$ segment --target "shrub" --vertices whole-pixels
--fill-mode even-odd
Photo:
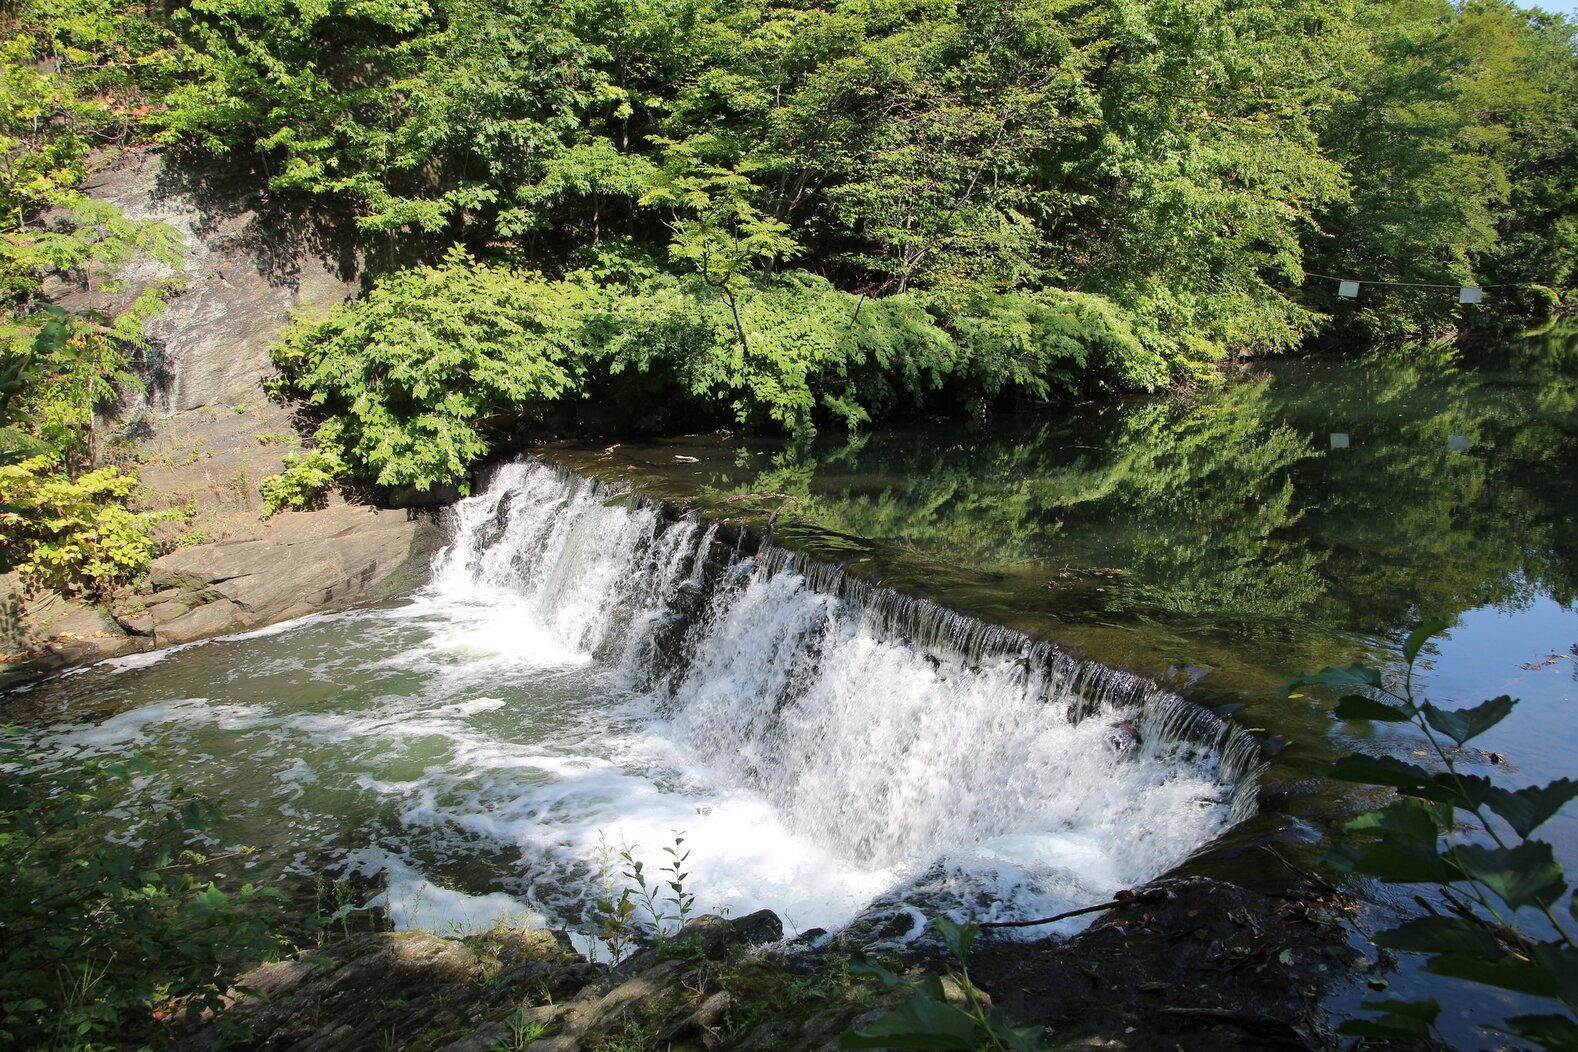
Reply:
[[[1439,886],[1443,908],[1376,935],[1377,946],[1429,955],[1425,970],[1552,1001],[1561,1012],[1519,1015],[1506,1020],[1507,1030],[1541,1049],[1578,1049],[1578,946],[1566,929],[1578,920],[1578,895],[1573,894],[1549,844],[1530,835],[1578,795],[1578,783],[1565,778],[1512,791],[1458,769],[1458,750],[1509,716],[1517,702],[1505,695],[1466,709],[1446,710],[1413,694],[1413,666],[1424,644],[1447,625],[1430,620],[1411,633],[1402,648],[1408,672],[1399,688],[1387,688],[1379,670],[1360,664],[1301,677],[1288,685],[1289,693],[1311,684],[1358,691],[1339,698],[1334,715],[1342,719],[1415,724],[1442,770],[1437,774],[1395,758],[1353,754],[1338,761],[1327,773],[1338,780],[1394,790],[1397,798],[1384,809],[1359,816],[1347,825],[1359,842],[1340,845],[1328,853],[1327,862],[1341,871],[1373,877],[1392,885],[1430,884]],[[1441,1005],[1431,998],[1415,1002],[1392,1000],[1365,1003],[1378,1019],[1346,1021],[1338,1032],[1366,1038],[1417,1040],[1440,1036],[1433,1027]],[[1540,914],[1547,937],[1537,938],[1523,931],[1519,915]]]
[[[567,283],[548,283],[531,274],[478,264],[457,248],[439,266],[408,269],[381,279],[365,300],[292,328],[273,356],[286,375],[275,393],[295,394],[322,408],[324,418],[317,435],[319,445],[380,485],[429,487],[450,482],[464,486],[468,465],[488,451],[490,434],[540,417],[554,401],[575,387],[581,361],[572,338],[577,287]]]
[[[5,528],[0,544],[0,564],[17,567],[29,583],[48,588],[84,592],[99,598],[111,597],[118,586],[143,576],[153,556],[151,528],[156,516],[131,511],[126,504],[134,498],[138,482],[114,467],[104,467],[71,479],[51,454],[0,464],[0,522]]]
[[[304,454],[288,453],[283,456],[284,470],[279,474],[263,478],[259,487],[267,517],[285,510],[304,510],[324,506],[329,488],[344,474],[344,465],[335,449],[331,447],[311,451]]]
[[[0,756],[9,772],[0,786],[0,918],[0,1044],[9,1047],[92,1049],[137,1045],[154,1038],[157,1021],[169,1015],[215,1007],[235,976],[274,947],[260,903],[275,894],[245,886],[232,896],[192,875],[203,859],[188,852],[178,855],[176,846],[219,814],[211,803],[197,799],[178,800],[147,841],[128,846],[112,838],[134,773],[152,771],[145,762],[67,761],[61,768],[46,772],[10,729],[0,730]]]

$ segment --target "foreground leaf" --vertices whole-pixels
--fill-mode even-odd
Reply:
[[[1376,946],[1411,952],[1438,954],[1458,953],[1489,958],[1501,953],[1500,945],[1494,936],[1481,925],[1458,917],[1428,916],[1411,920],[1396,928],[1378,933],[1373,940]]]
[[[1432,728],[1450,737],[1457,745],[1461,746],[1502,721],[1514,708],[1516,701],[1509,696],[1503,695],[1469,708],[1444,710],[1426,701],[1422,707],[1426,720]]]
[[[1489,986],[1535,996],[1550,998],[1558,996],[1558,985],[1556,979],[1536,963],[1504,954],[1492,960],[1456,953],[1438,956],[1427,963],[1426,970],[1434,974],[1467,980]]]
[[[1420,799],[1407,797],[1396,801],[1383,810],[1363,814],[1348,823],[1346,828],[1352,832],[1368,832],[1379,836],[1396,835],[1418,844],[1428,845],[1433,850],[1440,831],[1439,819],[1434,811]]]
[[[1509,791],[1497,788],[1487,795],[1485,802],[1493,812],[1505,819],[1519,836],[1526,837],[1535,829],[1556,814],[1564,804],[1578,796],[1578,782],[1563,778],[1544,786],[1533,786],[1515,791]]]
[[[1333,711],[1336,718],[1344,720],[1356,720],[1360,719],[1381,722],[1407,722],[1412,718],[1410,713],[1395,705],[1376,699],[1360,695],[1345,695],[1339,699]]]
[[[1455,856],[1467,876],[1482,883],[1514,910],[1538,901],[1555,902],[1567,889],[1561,866],[1554,860],[1551,845],[1539,841],[1527,841],[1513,848],[1496,848],[1477,845],[1466,845],[1456,849]]]
[[[1352,755],[1341,758],[1326,768],[1327,777],[1342,781],[1397,788],[1431,799],[1444,799],[1443,790],[1423,768],[1391,757],[1379,757],[1363,755]]]
[[[1379,1020],[1347,1020],[1339,1026],[1338,1033],[1350,1036],[1369,1037],[1381,1039],[1412,1038],[1429,1038],[1431,1025],[1440,1014],[1439,1003],[1433,997],[1422,1001],[1413,1002],[1403,1001],[1363,1002],[1362,1008],[1382,1014]]]
[[[1512,1032],[1552,1052],[1578,1052],[1578,1025],[1567,1017],[1553,1014],[1514,1016],[1506,1021]]]
[[[845,1034],[840,1038],[839,1047],[846,1049],[959,1050],[974,1050],[977,1046],[977,1024],[973,1018],[948,1003],[916,997],[861,1031]]]
[[[1339,870],[1372,876],[1394,883],[1414,883],[1449,884],[1462,878],[1463,872],[1448,860],[1432,851],[1404,843],[1382,841],[1363,846],[1341,845],[1331,850],[1326,857],[1326,863]]]
[[[1306,686],[1318,685],[1325,686],[1347,686],[1358,685],[1380,688],[1383,684],[1382,677],[1376,669],[1359,663],[1346,667],[1326,667],[1316,674],[1300,676],[1286,684],[1283,689],[1285,693]]]
[[[1414,663],[1423,646],[1430,638],[1445,631],[1449,626],[1446,622],[1438,618],[1431,618],[1424,621],[1410,633],[1403,645],[1402,652],[1405,660],[1410,666]]]
[[[1556,943],[1538,943],[1531,947],[1530,954],[1534,961],[1554,978],[1559,990],[1559,996],[1570,1004],[1578,1005],[1578,950]]]

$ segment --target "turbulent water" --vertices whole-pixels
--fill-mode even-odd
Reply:
[[[162,768],[144,787],[156,795],[175,782],[223,795],[235,817],[216,846],[245,841],[301,870],[328,867],[380,876],[396,923],[442,929],[509,918],[584,927],[590,901],[626,884],[624,850],[656,872],[679,836],[697,909],[776,909],[795,929],[841,926],[877,897],[922,911],[955,909],[994,919],[1037,916],[1092,902],[1166,870],[1241,815],[1252,795],[1254,749],[1247,736],[1145,681],[1071,660],[1022,636],[854,580],[776,549],[728,552],[707,525],[539,463],[502,466],[484,491],[451,511],[451,544],[436,557],[430,586],[398,603],[313,617],[262,632],[108,664],[52,688],[100,705],[115,697],[130,706],[104,722],[53,728],[47,740],[61,752],[142,750]]]

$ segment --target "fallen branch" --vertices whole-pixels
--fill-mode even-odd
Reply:
[[[1051,923],[1078,916],[1139,903],[1159,901],[1167,898],[1167,892],[1158,888],[1147,892],[1137,893],[1130,891],[1120,891],[1112,901],[1067,911],[1047,918],[1016,921],[978,922],[979,928],[1013,928],[1034,926]]]

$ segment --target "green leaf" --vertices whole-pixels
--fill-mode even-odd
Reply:
[[[1433,1023],[1440,1013],[1440,1005],[1433,996],[1422,1001],[1365,1001],[1360,1006],[1367,1010],[1419,1020],[1426,1023]]]
[[[1435,812],[1421,800],[1409,796],[1396,801],[1383,810],[1363,814],[1348,823],[1346,828],[1351,832],[1368,832],[1383,836],[1389,834],[1400,836],[1433,849],[1440,831],[1439,821]]]
[[[1578,1052],[1578,1024],[1568,1017],[1554,1014],[1513,1016],[1506,1021],[1512,1032],[1552,1052]]]
[[[1336,718],[1344,720],[1368,720],[1380,722],[1406,722],[1412,718],[1409,713],[1392,704],[1361,695],[1345,695],[1339,699],[1333,711]]]
[[[1384,1039],[1407,1038],[1429,1038],[1430,1026],[1439,1015],[1440,1007],[1433,997],[1419,1002],[1398,1001],[1366,1002],[1361,1007],[1383,1014],[1379,1020],[1349,1020],[1340,1025],[1337,1032],[1344,1035]]]
[[[1380,673],[1374,668],[1358,663],[1345,668],[1327,667],[1315,674],[1301,676],[1289,682],[1283,689],[1285,693],[1293,691],[1301,687],[1314,685],[1327,686],[1347,686],[1358,685],[1380,688],[1383,684]]]
[[[1379,786],[1388,786],[1406,790],[1411,794],[1441,800],[1441,788],[1435,784],[1430,773],[1419,767],[1390,757],[1378,757],[1356,754],[1341,758],[1326,768],[1327,776],[1337,780]]]
[[[974,1019],[959,1009],[944,1002],[916,997],[875,1022],[864,1030],[845,1034],[840,1038],[839,1048],[849,1049],[954,1050],[974,1050],[977,1046],[977,1025]]]
[[[867,960],[859,960],[850,964],[849,971],[853,975],[876,978],[887,988],[910,987],[911,983],[875,961]]]
[[[1563,778],[1543,786],[1533,786],[1514,791],[1496,788],[1488,795],[1485,802],[1493,812],[1504,818],[1519,836],[1526,837],[1535,829],[1555,815],[1564,804],[1578,796],[1578,782]]]
[[[1411,952],[1438,954],[1460,954],[1489,958],[1501,954],[1501,948],[1495,937],[1482,926],[1460,917],[1427,916],[1411,920],[1398,927],[1378,933],[1372,941],[1380,947]]]
[[[1342,871],[1374,876],[1393,883],[1419,883],[1450,884],[1462,878],[1462,872],[1446,858],[1418,846],[1391,840],[1384,840],[1363,846],[1339,845],[1326,855],[1326,864]]]
[[[1485,805],[1498,790],[1490,780],[1483,776],[1454,773],[1436,774],[1432,779],[1435,794],[1432,798],[1440,800],[1450,800],[1468,809],[1474,809]]]
[[[1421,706],[1427,721],[1432,728],[1452,738],[1455,743],[1461,746],[1502,721],[1512,710],[1517,702],[1509,696],[1503,695],[1470,708],[1445,711],[1428,702]]]
[[[1485,985],[1540,997],[1556,997],[1558,990],[1556,978],[1537,964],[1508,955],[1502,955],[1493,959],[1454,953],[1436,956],[1426,964],[1426,970],[1434,974],[1463,979]]]
[[[1404,1017],[1388,1016],[1385,1021],[1355,1020],[1344,1021],[1336,1028],[1339,1035],[1374,1039],[1386,1041],[1415,1038],[1426,1039],[1431,1035],[1428,1026],[1418,1021]]]
[[[1437,618],[1431,618],[1424,621],[1410,633],[1404,643],[1402,651],[1406,662],[1410,665],[1414,663],[1424,644],[1432,637],[1446,630],[1449,626],[1447,622]]]
[[[1456,849],[1455,856],[1467,876],[1478,881],[1493,892],[1514,910],[1538,901],[1555,902],[1567,889],[1561,867],[1554,859],[1550,845],[1540,841],[1527,841],[1515,847],[1506,848],[1466,845]]]
[[[955,957],[962,962],[967,961],[970,949],[979,930],[978,926],[972,923],[961,925],[944,915],[940,915],[932,920],[942,940]]]
[[[1530,949],[1530,957],[1553,978],[1559,989],[1559,996],[1570,1004],[1578,1004],[1578,950],[1556,943],[1536,943]]]

